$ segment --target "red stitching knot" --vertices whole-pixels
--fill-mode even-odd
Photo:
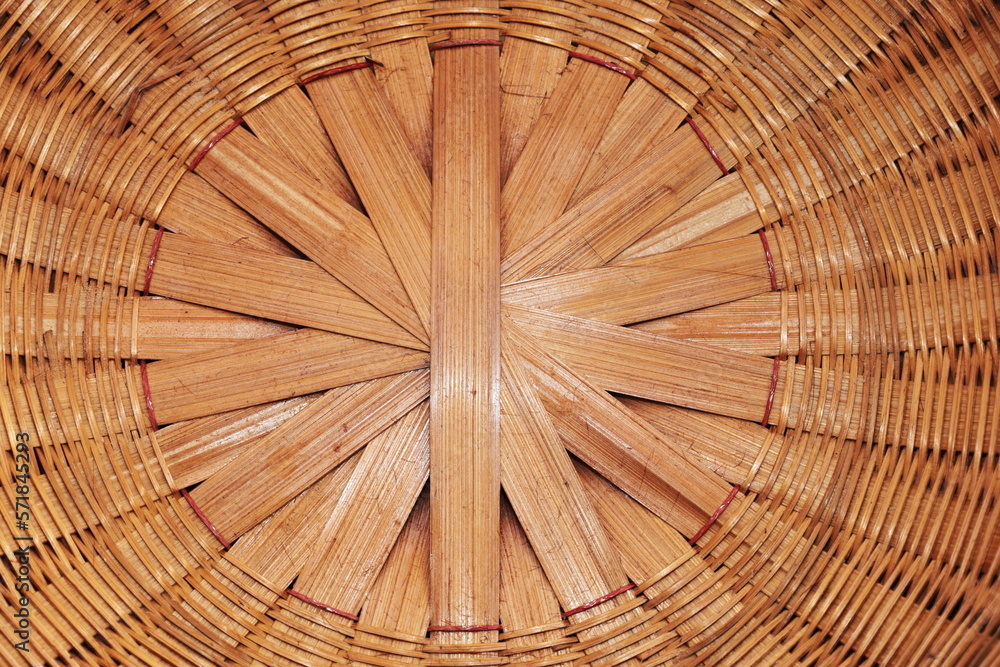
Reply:
[[[497,624],[490,624],[486,625],[453,625],[431,626],[427,630],[431,632],[469,632],[492,631],[502,631],[504,626]]]
[[[150,392],[146,360],[141,360],[140,365],[141,381],[144,395],[148,418],[150,422],[151,426],[154,431],[158,430],[158,423],[156,419]]]
[[[147,264],[143,287],[141,291],[141,295],[146,295],[149,291],[155,263],[165,230],[164,228],[160,227],[155,236],[152,243],[150,257]]]
[[[375,66],[375,61],[367,60],[365,62],[346,65],[326,70],[310,76],[302,80],[299,85],[305,85],[322,78],[324,78],[348,71],[366,68]]]
[[[503,46],[502,40],[482,39],[470,39],[468,40],[459,40],[439,42],[430,46],[428,51],[433,51],[455,47],[476,45],[497,46]]]
[[[629,583],[611,592],[592,601],[563,613],[561,615],[564,620],[569,617],[592,608],[614,598],[628,590],[635,588],[635,583]]]
[[[209,530],[218,540],[227,551],[231,548],[231,543],[227,541],[197,505],[189,493],[185,490],[181,488],[180,493],[187,501],[194,512]]]
[[[291,589],[286,589],[287,594],[315,607],[344,618],[354,621],[359,621],[359,617],[355,615],[337,609],[331,606],[327,605]]]
[[[766,428],[768,425],[775,397],[778,377],[780,368],[780,362],[778,357],[774,357],[769,391],[764,413],[761,424]]]
[[[779,291],[776,274],[775,265],[766,235],[765,231],[762,228],[758,233],[762,242],[767,264],[770,279],[771,289],[773,291]]]
[[[578,52],[570,52],[569,57],[579,59],[599,65],[620,74],[626,76],[629,80],[634,81],[638,79],[638,75],[613,62],[608,61],[586,54]]]
[[[727,175],[730,173],[716,151],[709,141],[707,137],[696,123],[692,117],[688,116],[685,120],[693,130],[699,138],[708,151],[723,175]]]
[[[694,546],[696,543],[709,529],[718,519],[739,493],[740,489],[739,485],[735,485],[726,498],[715,512],[702,527],[689,541],[689,545]]]
[[[242,117],[237,116],[230,124],[225,127],[208,142],[195,156],[189,165],[189,171],[194,171],[207,153],[227,135],[242,123]]]

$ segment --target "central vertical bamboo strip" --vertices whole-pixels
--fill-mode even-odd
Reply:
[[[494,46],[455,46],[436,53],[435,75],[432,234],[432,333],[431,426],[432,626],[485,626],[499,623],[500,378],[499,183],[499,52]],[[441,643],[472,643],[480,640],[484,633],[440,632],[434,638]]]

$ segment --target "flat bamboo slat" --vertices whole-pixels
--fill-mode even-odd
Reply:
[[[419,11],[419,6],[404,0],[361,7],[372,60],[382,65],[375,68],[374,73],[418,161],[426,172],[430,173],[433,141],[432,131],[433,67],[423,28],[424,20]]]
[[[499,50],[492,45],[444,48],[435,55],[433,206],[431,394],[431,594],[433,627],[478,626],[485,632],[433,632],[432,641],[443,644],[478,643],[480,637],[496,636],[485,628],[499,624],[500,378],[500,257]]]
[[[172,193],[157,217],[157,222],[164,228],[179,234],[257,250],[283,256],[296,256],[297,252],[265,225],[267,221],[259,221],[228,199],[200,176],[190,171],[181,176]]]
[[[369,220],[347,203],[310,185],[311,177],[302,177],[292,165],[240,128],[236,128],[206,153],[197,166],[197,172],[257,218],[262,219],[305,254],[419,339],[425,339],[424,330],[400,287],[399,279]]]
[[[153,362],[147,368],[149,395],[159,424],[165,424],[307,394],[343,385],[418,369],[427,366],[427,354],[314,330],[300,330],[269,339],[238,344],[221,351],[211,351],[181,359]],[[266,378],[260,377],[258,370],[265,359],[268,367]],[[142,387],[141,369],[135,368],[136,387]]]
[[[563,208],[571,207],[635,161],[678,128],[685,115],[684,109],[671,100],[646,81],[639,79],[630,83],[614,113],[610,119],[598,145],[594,149],[572,196]]]
[[[253,443],[281,424],[315,399],[318,395],[310,395],[222,413],[168,425],[156,432],[154,436],[176,489],[187,488],[207,478]]]
[[[163,236],[156,253],[149,286],[151,293],[199,304],[269,319],[416,349],[427,349],[425,345],[334,277],[312,262],[187,238],[172,234]]]
[[[504,335],[501,398],[504,426],[501,436],[501,479],[503,488],[545,570],[547,578],[565,610],[574,609],[626,584],[626,580],[609,548],[606,537],[584,495],[568,454],[560,443],[558,435],[519,360],[515,341],[509,332]]]

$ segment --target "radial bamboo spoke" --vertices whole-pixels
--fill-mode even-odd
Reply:
[[[204,180],[201,176],[191,172],[184,172],[157,219],[158,224],[168,230],[187,236],[271,253],[283,256],[296,256],[295,249],[291,247],[273,231],[244,211]]]
[[[504,257],[503,274],[505,283],[577,269],[599,266],[611,260],[660,221],[678,209],[719,177],[719,169],[694,131],[686,126],[682,126],[645,155],[559,217],[542,228],[528,240],[515,247]]]
[[[659,438],[654,429],[630,413],[617,401],[550,356],[533,340],[525,334],[516,334],[516,324],[504,322],[515,337],[522,360],[557,431],[568,449],[618,486],[637,499],[685,535],[693,535],[722,503],[730,489],[726,483],[713,474],[693,464],[669,443]]]
[[[500,452],[499,239],[499,51],[493,46],[467,46],[441,50],[436,56],[434,117],[433,278],[431,434],[432,622],[436,626],[494,626],[499,621],[499,546]],[[469,633],[442,633],[441,643],[460,643]]]
[[[324,529],[317,537],[324,549],[304,567],[295,585],[295,591],[347,613],[357,614],[429,476],[428,409],[423,403],[370,442],[366,447],[339,503],[326,517]]]
[[[827,355],[835,350],[839,353],[858,354],[863,344],[874,345],[878,343],[875,333],[861,328],[861,304],[856,290],[827,290],[816,292],[806,291],[766,294],[694,312],[637,324],[635,328],[747,353],[768,356],[799,353]],[[928,349],[947,344],[948,339],[975,338],[993,325],[990,303],[1000,303],[1000,288],[995,273],[933,282],[917,282],[876,293],[885,321],[893,323],[894,336],[886,341],[888,351],[899,352],[911,349]]]
[[[429,493],[425,490],[418,500],[378,578],[373,585],[362,611],[362,626],[357,627],[358,633],[375,632],[383,644],[385,635],[390,632],[390,645],[413,649],[426,642],[425,636],[430,617],[430,584],[429,580],[430,522]]]
[[[371,45],[371,57],[383,66],[375,69],[375,76],[394,112],[395,117],[406,136],[415,156],[425,172],[430,173],[432,154],[432,127],[433,67],[426,40],[422,37]],[[411,34],[408,27],[398,25],[399,14],[385,16],[382,7],[375,5],[361,9],[367,27],[380,30],[382,35]],[[406,12],[407,16],[417,18],[417,6],[412,6],[412,12]]]
[[[370,221],[354,208],[342,200],[315,188],[313,179],[298,172],[294,167],[238,126],[213,147],[197,165],[197,172],[242,207],[267,224],[289,242],[380,310],[420,339],[424,340],[424,331],[401,287],[399,279]]]
[[[328,192],[356,207],[360,207],[358,196],[309,98],[301,88],[294,85],[246,113],[244,119],[253,134],[293,164],[301,173],[310,175]]]
[[[649,256],[630,262],[570,272],[507,285],[503,289],[504,302],[619,325],[629,324],[754,296],[772,290],[769,266],[760,239],[755,236],[701,246],[691,250]],[[775,273],[775,283],[781,286]]]
[[[539,640],[551,642],[556,651],[564,655],[572,651],[572,640],[561,638],[559,631],[561,606],[547,579],[536,552],[519,524],[512,508],[506,502],[501,505],[501,601],[502,617],[512,629],[553,627],[548,632],[521,637],[511,637],[508,641],[512,647],[537,646]]]
[[[610,548],[565,450],[520,361],[516,345],[507,332],[503,345],[503,379],[501,392],[503,421],[501,444],[501,479],[503,488],[528,536],[552,586],[565,610],[574,609],[626,584],[627,580]]]
[[[36,334],[49,331],[56,332],[63,344],[60,352],[68,358],[100,358],[112,356],[130,356],[132,350],[122,347],[135,336],[134,356],[144,359],[167,359],[219,348],[243,341],[262,338],[288,332],[289,327],[277,323],[157,297],[121,296],[97,290],[81,290],[79,302],[71,305],[54,294],[43,294],[39,317],[39,309],[7,309],[6,316],[0,323],[0,335],[17,337],[32,343],[42,338]],[[32,346],[19,352],[35,356],[57,352],[53,350],[36,349]],[[9,294],[4,297],[7,304],[11,303]]]
[[[431,283],[430,275],[431,255],[430,223],[431,219],[431,186],[426,174],[369,69],[348,71],[307,84],[308,90],[325,127],[341,157],[417,314],[425,329],[429,326]]]
[[[163,236],[157,252],[149,286],[152,293],[200,304],[270,319],[416,349],[426,349],[425,345],[323,269],[309,261],[278,256],[169,234]]]
[[[629,82],[628,78],[607,68],[579,59],[572,59],[565,69],[553,94],[546,102],[519,159],[506,182],[502,194],[502,251],[506,254],[525,243],[562,214],[584,170]]]
[[[682,406],[759,422],[768,402],[773,366],[772,362],[755,356],[735,354],[721,349],[707,350],[702,346],[629,329],[533,310],[507,307],[507,311],[554,355],[604,389],[676,404]],[[779,378],[775,388],[777,397],[784,391],[784,378]],[[649,359],[656,359],[658,363],[650,364]]]
[[[149,395],[158,423],[164,424],[246,407],[421,368],[427,366],[427,354],[420,352],[313,330],[302,330],[258,341],[238,344],[219,351],[212,351],[182,359],[160,361],[147,365]],[[136,369],[136,386],[141,387],[141,376]]]
[[[175,489],[187,488],[209,477],[250,446],[286,421],[319,396],[314,394],[277,402],[194,419],[169,425],[155,433],[155,438]]]
[[[191,494],[198,506],[223,536],[232,541],[265,518],[360,448],[427,397],[427,373],[423,371],[379,379],[335,389],[311,403],[203,482]]]
[[[630,84],[593,153],[568,205],[571,207],[640,158],[676,129],[685,116],[685,110],[642,78]]]
[[[545,44],[519,38],[510,34],[505,39],[501,54],[501,166],[502,182],[506,181],[522,152],[545,105],[560,80],[562,70],[567,64],[566,55],[559,49],[554,49]],[[532,21],[538,14],[526,8],[517,7],[511,9],[511,16],[515,18],[526,15]],[[569,35],[554,28],[542,28],[545,34],[555,40]],[[567,23],[567,31],[571,26],[571,19],[563,17],[553,17]]]
[[[624,250],[615,258],[615,262],[627,262],[637,258],[669,251],[699,243],[727,240],[747,235],[761,228],[764,222],[774,222],[780,219],[777,209],[770,200],[770,196],[761,184],[756,187],[758,198],[765,203],[767,215],[762,221],[755,201],[739,173],[733,173],[719,179],[669,217]]]

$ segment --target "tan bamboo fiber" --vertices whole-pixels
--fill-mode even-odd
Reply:
[[[335,2],[324,0],[0,0],[0,413],[5,435],[0,444],[0,665],[461,667],[507,665],[998,666],[1000,661],[1000,6],[990,0],[673,0],[468,0]]]

